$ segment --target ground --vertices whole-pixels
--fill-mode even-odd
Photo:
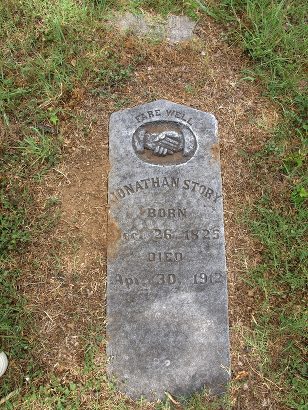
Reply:
[[[38,233],[25,252],[18,256],[22,272],[18,288],[27,301],[26,307],[31,313],[32,326],[27,331],[27,337],[34,342],[33,355],[39,374],[33,378],[33,385],[49,386],[50,397],[58,391],[50,380],[57,379],[58,383],[82,386],[79,407],[69,403],[57,408],[55,403],[42,400],[38,394],[26,403],[22,397],[15,402],[15,409],[83,408],[118,409],[153,409],[155,404],[135,403],[118,393],[105,377],[105,314],[107,218],[108,140],[108,123],[111,112],[158,99],[165,99],[214,114],[218,120],[220,152],[222,170],[228,277],[232,365],[232,383],[230,389],[230,407],[237,410],[288,409],[277,398],[281,387],[259,372],[261,356],[249,340],[252,326],[259,321],[254,309],[261,299],[260,290],[247,285],[246,270],[260,263],[263,246],[247,230],[241,219],[243,209],[252,206],[262,194],[263,187],[258,181],[258,176],[250,162],[249,155],[259,151],[268,141],[280,115],[278,108],[263,95],[264,89],[258,81],[250,81],[244,73],[251,64],[241,49],[226,42],[224,30],[210,18],[203,16],[198,22],[195,39],[178,45],[139,39],[130,34],[120,35],[109,32],[106,39],[117,37],[125,51],[120,58],[123,65],[135,58],[134,66],[127,81],[97,90],[87,84],[78,84],[65,103],[65,108],[57,131],[63,139],[61,160],[48,171],[41,183],[34,188],[37,211],[52,207],[57,219],[48,230]],[[197,408],[176,404],[176,399],[169,398],[169,405],[176,409]],[[88,386],[91,379],[100,380],[100,391]],[[20,372],[20,363],[14,360],[10,363],[11,371]],[[276,180],[277,192],[283,188],[284,180]],[[24,388],[29,390],[32,380],[25,380]]]
[[[200,110],[214,113],[218,119],[223,182],[228,274],[229,278],[229,304],[233,369],[233,374],[246,382],[236,392],[237,409],[262,408],[271,408],[271,399],[272,386],[265,381],[261,384],[250,353],[243,343],[242,334],[253,319],[253,306],[257,296],[253,290],[248,290],[240,276],[246,264],[255,264],[258,260],[258,248],[237,221],[238,211],[244,204],[250,204],[260,195],[253,183],[247,163],[239,153],[239,146],[243,151],[258,149],[265,141],[277,118],[277,113],[272,105],[262,97],[258,87],[242,80],[241,70],[248,65],[240,50],[227,46],[221,39],[223,32],[206,18],[198,27],[199,38],[203,40],[176,46],[161,44],[151,47],[131,37],[122,38],[128,48],[140,49],[147,59],[137,67],[130,82],[113,93],[113,99],[91,96],[90,90],[80,89],[70,103],[74,108],[74,114],[80,118],[80,126],[74,130],[68,121],[63,123],[61,131],[64,137],[64,159],[45,179],[45,185],[38,196],[43,207],[48,197],[55,197],[59,199],[61,215],[57,228],[46,237],[38,238],[31,252],[32,258],[46,261],[34,270],[30,263],[22,288],[32,308],[34,321],[39,328],[40,342],[36,352],[42,367],[67,380],[77,378],[83,365],[83,354],[88,330],[100,328],[103,333],[105,323],[106,239],[108,155],[108,122],[110,114],[118,108],[114,101],[121,99],[125,101],[125,106],[134,106],[150,100],[161,98],[191,106]],[[103,347],[98,354],[102,357]]]

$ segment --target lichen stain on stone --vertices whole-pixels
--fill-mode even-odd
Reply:
[[[109,260],[115,259],[117,255],[119,242],[120,241],[122,232],[117,223],[110,214],[109,216],[108,221],[108,227],[107,248],[107,255]]]
[[[211,153],[212,157],[214,160],[219,161],[220,159],[220,150],[219,145],[220,144],[216,143],[212,145],[211,149]]]

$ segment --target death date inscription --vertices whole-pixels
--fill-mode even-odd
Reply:
[[[130,290],[142,287],[159,286],[167,286],[182,285],[182,284],[195,286],[198,285],[202,285],[202,289],[206,286],[210,286],[222,284],[224,283],[224,276],[221,272],[209,273],[202,272],[185,277],[180,277],[180,275],[172,273],[157,273],[153,274],[147,279],[141,279],[131,275],[128,276],[119,274],[115,275],[114,284],[119,287],[128,290]]]

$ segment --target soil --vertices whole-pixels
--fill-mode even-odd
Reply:
[[[261,85],[243,80],[242,70],[249,68],[249,62],[240,50],[224,41],[225,33],[209,19],[205,18],[198,25],[196,39],[177,45],[148,43],[130,35],[119,37],[123,50],[122,60],[129,62],[130,56],[142,56],[129,82],[108,90],[108,97],[94,96],[87,86],[75,90],[65,108],[67,115],[61,119],[61,130],[64,140],[62,161],[47,176],[37,196],[38,207],[44,208],[50,197],[59,198],[60,220],[49,233],[38,237],[23,258],[24,273],[21,288],[28,301],[28,307],[33,313],[33,329],[30,336],[35,344],[35,355],[47,380],[53,372],[64,381],[82,381],[85,351],[96,333],[105,334],[105,312],[107,197],[106,192],[108,172],[108,122],[110,114],[119,109],[133,106],[157,99],[166,99],[215,114],[219,125],[220,153],[222,167],[227,258],[229,281],[229,302],[233,382],[231,395],[234,409],[283,409],[276,402],[277,386],[264,378],[259,371],[261,360],[245,341],[256,318],[253,310],[260,297],[257,291],[248,287],[243,280],[248,267],[255,266],[260,260],[261,249],[238,220],[242,209],[254,203],[262,189],[251,169],[247,155],[261,148],[268,138],[278,119],[278,112],[262,94]],[[100,372],[105,372],[104,338],[94,358]],[[216,146],[213,155],[218,159],[219,151]],[[107,391],[101,394],[101,401],[106,399]],[[131,401],[126,401],[131,408],[135,408]]]

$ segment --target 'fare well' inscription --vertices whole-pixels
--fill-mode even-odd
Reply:
[[[223,392],[229,378],[229,353],[226,275],[221,181],[219,160],[213,154],[213,149],[217,147],[216,120],[212,115],[162,100],[112,114],[110,125],[110,139],[109,210],[107,281],[107,294],[108,372],[115,380],[119,389],[134,398],[144,396],[151,400],[163,399],[166,391],[177,396],[187,395],[205,387],[216,393]]]

